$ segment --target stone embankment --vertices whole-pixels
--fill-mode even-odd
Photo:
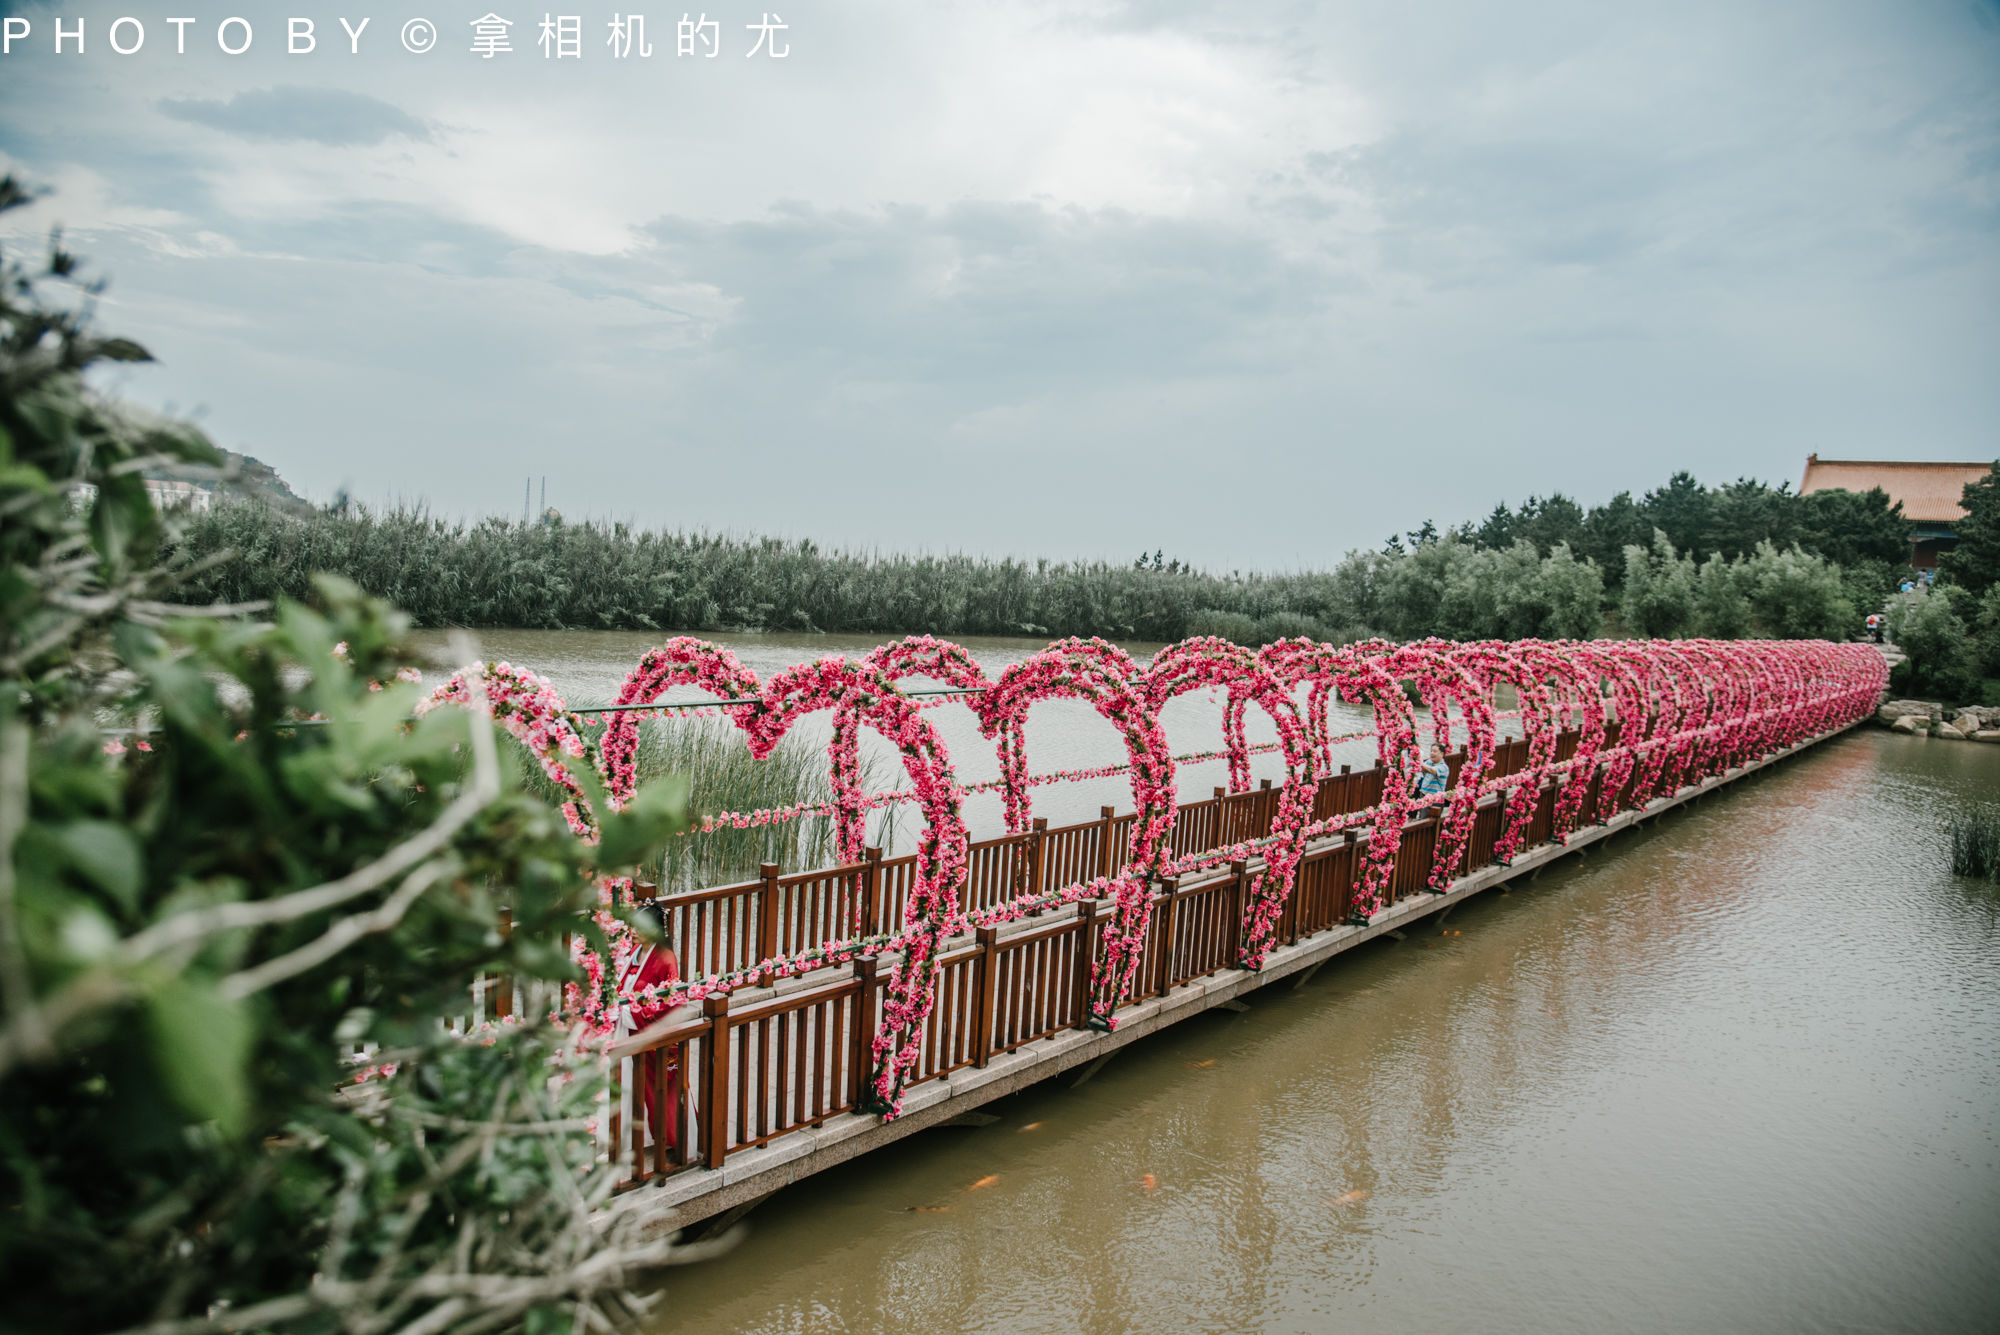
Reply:
[[[1895,700],[1884,703],[1877,711],[1877,721],[1895,731],[1926,734],[1946,739],[2000,743],[2000,707],[1963,706],[1950,710],[1938,702],[1915,700]]]

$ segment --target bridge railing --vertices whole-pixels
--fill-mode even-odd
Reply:
[[[729,1156],[859,1109],[888,975],[873,958],[864,958],[755,993],[709,997],[700,1012],[617,1046],[611,1136],[628,1188],[695,1164],[719,1165]],[[921,1032],[919,1062],[909,1081],[916,1086],[1088,1022],[1091,976],[1109,903],[1085,899],[1002,927],[986,925],[941,953],[935,1005]],[[873,848],[861,863],[787,875],[770,866],[756,882],[667,896],[659,901],[691,975],[745,965],[847,930],[876,930],[899,919],[914,858],[884,858]],[[1159,882],[1150,890],[1146,941],[1130,1001],[1142,1000],[1235,966],[1248,886],[1256,865],[1239,859],[1213,872]],[[1106,874],[1106,859],[1121,856],[1133,817],[1104,809],[1096,821],[1033,830],[974,845],[969,909]],[[1287,945],[1349,922],[1372,836],[1352,828],[1307,848],[1277,926],[1277,940]],[[1197,831],[1181,853],[1220,848],[1269,832],[1278,790],[1263,788],[1182,805],[1175,825]],[[1428,892],[1441,820],[1427,810],[1405,823],[1386,905]],[[1329,775],[1315,792],[1315,818],[1366,812],[1380,799],[1384,774],[1375,766]],[[1491,865],[1507,793],[1504,788],[1480,799],[1460,874]],[[1531,846],[1551,838],[1558,783],[1541,782],[1528,833]],[[1603,795],[1601,771],[1591,775],[1582,821],[1609,818],[1632,790]],[[1518,772],[1527,757],[1525,742],[1503,743],[1488,776]],[[657,1143],[639,1090],[650,1084],[673,1129]],[[1660,792],[1702,778],[1691,765],[1663,777]],[[1573,753],[1577,732],[1558,739]],[[1463,751],[1449,756],[1456,777]]]
[[[1149,829],[1167,830],[1164,845],[1141,848],[1149,881],[1131,869],[1138,815],[1101,808],[1098,819],[1053,829],[1045,823],[967,846],[965,875],[932,882],[958,888],[912,914],[919,860],[870,851],[856,864],[789,873],[767,864],[753,882],[666,897],[666,923],[688,980],[665,993],[690,1003],[610,1051],[617,1061],[609,1143],[631,1186],[696,1163],[719,1169],[729,1157],[862,1108],[894,1114],[903,1092],[1066,1029],[1116,1024],[1116,1008],[1230,968],[1255,966],[1270,945],[1295,943],[1481,869],[1587,824],[1866,715],[1880,689],[1878,660],[1861,664],[1841,646],[1736,648],[1593,650],[1616,670],[1634,653],[1657,652],[1662,676],[1642,692],[1625,676],[1612,683],[1618,709],[1635,700],[1629,745],[1616,725],[1596,731],[1602,700],[1586,679],[1566,703],[1550,696],[1522,715],[1534,737],[1503,742],[1464,788],[1464,753],[1453,756],[1449,805],[1426,802],[1405,819],[1404,772],[1346,766],[1315,781],[1308,824],[1271,784],[1173,807],[1150,806]],[[1122,697],[1136,793],[1158,805],[1172,789],[1139,771],[1146,738],[1130,698]],[[935,769],[920,747],[905,758],[922,799],[943,810]],[[1101,670],[1107,650],[1065,646],[1060,666],[1080,681]],[[1703,660],[1737,654],[1736,668],[1710,689],[1698,678]],[[855,670],[824,659],[785,691]],[[1298,865],[1276,904],[1263,899],[1271,869]],[[1450,869],[1436,865],[1447,826],[1465,840]],[[1528,646],[1523,690],[1547,668]],[[985,708],[1023,708],[998,685]],[[901,970],[904,953],[935,968]],[[1469,662],[1499,652],[1466,646]],[[1389,734],[1411,744],[1411,724]],[[1068,678],[1023,686],[1054,690]]]

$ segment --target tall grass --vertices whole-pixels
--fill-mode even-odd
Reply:
[[[752,759],[741,732],[723,719],[696,717],[641,723],[635,766],[641,784],[665,775],[686,776],[696,818],[722,811],[754,811],[832,799],[824,747],[801,735],[784,739],[766,760]],[[668,842],[660,857],[641,868],[641,879],[654,881],[666,892],[712,887],[755,878],[761,863],[776,863],[788,872],[825,865],[833,859],[832,821],[825,817],[807,817],[745,830],[728,828],[676,837]],[[523,748],[514,749],[524,782],[554,803],[562,797]],[[894,838],[895,807],[873,815],[870,834],[887,846]],[[864,763],[862,780],[866,789],[887,786],[878,766]],[[598,734],[587,721],[585,734],[595,741]]]
[[[2000,881],[2000,812],[1992,808],[1978,808],[1952,816],[1949,826],[1952,869],[1955,875]]]
[[[583,629],[752,630],[1060,636],[1093,634],[1162,642],[1225,627],[1250,642],[1289,633],[1348,640],[1364,634],[1366,591],[1341,571],[1232,575],[1096,562],[989,560],[960,555],[912,556],[822,550],[811,542],[636,530],[622,524],[522,523],[497,518],[470,523],[441,520],[419,509],[284,512],[240,500],[191,518],[181,545],[189,557],[233,549],[240,557],[206,573],[181,595],[191,601],[239,601],[308,595],[314,572],[337,572],[407,611],[419,624]]]

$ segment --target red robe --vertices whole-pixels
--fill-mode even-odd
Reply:
[[[681,1104],[680,1047],[641,1052],[634,1062],[634,1073],[654,1143],[676,1148]],[[620,989],[627,998],[647,988],[660,987],[680,980],[677,959],[669,948],[660,945],[647,952],[636,971],[628,964]],[[636,1033],[657,1020],[671,1008],[665,1004],[648,1001],[627,1001]],[[661,1064],[666,1064],[666,1097],[663,1105],[658,1102]]]

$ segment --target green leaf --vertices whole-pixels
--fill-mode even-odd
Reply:
[[[108,360],[124,362],[145,362],[153,360],[152,355],[137,343],[123,338],[108,338],[90,345],[90,350],[100,357]]]
[[[143,858],[138,842],[125,827],[107,821],[83,820],[70,823],[59,830],[58,841],[71,866],[94,884],[108,893],[128,912],[136,911],[143,877]]]
[[[248,1112],[248,1092],[245,1068],[252,1026],[240,1005],[222,999],[210,988],[186,979],[177,979],[159,988],[150,999],[147,1016],[154,1058],[163,1083],[186,1113],[197,1120],[213,1121],[224,1134],[234,1138],[243,1131]]]
[[[527,1309],[522,1315],[522,1328],[525,1335],[569,1335],[576,1324],[574,1314],[561,1307],[552,1305],[543,1305]]]
[[[672,776],[654,781],[639,789],[624,810],[604,817],[596,856],[600,871],[635,866],[670,837],[688,826],[688,783],[684,777]]]

